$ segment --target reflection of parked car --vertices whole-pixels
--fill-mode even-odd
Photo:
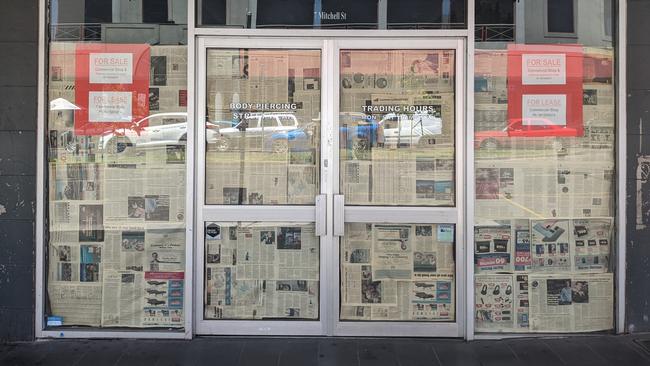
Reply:
[[[309,123],[305,125],[291,130],[278,132],[271,135],[270,138],[265,140],[265,149],[278,153],[283,153],[287,151],[299,152],[310,151],[317,146],[312,138],[319,133],[315,130],[321,126],[315,123]]]
[[[440,118],[428,113],[418,113],[411,115],[390,113],[385,116],[380,123],[384,126],[385,145],[392,147],[413,146],[419,145],[428,146],[435,144],[435,136],[442,134],[442,121]]]
[[[344,112],[339,115],[339,129],[340,135],[339,144],[341,149],[350,149],[356,154],[362,153],[369,150],[373,147],[381,147],[384,143],[384,135],[382,125],[373,116],[360,113]]]
[[[565,143],[562,138],[579,136],[579,132],[574,128],[569,128],[565,126],[555,124],[548,120],[544,119],[512,119],[504,129],[496,131],[480,131],[475,133],[474,148],[487,149],[509,148],[518,145],[525,146],[528,148],[540,148],[551,147],[556,150],[561,150],[565,149]]]
[[[129,128],[119,128],[106,133],[100,137],[99,144],[100,148],[110,153],[121,153],[129,147],[143,148],[154,147],[161,147],[169,145],[186,145],[187,135],[187,113],[183,112],[177,112],[175,113],[163,113],[153,114],[133,123]],[[218,132],[220,126],[216,123],[206,122],[206,138],[215,139],[211,136]]]
[[[249,149],[264,149],[268,146],[268,142],[274,134],[283,133],[299,128],[295,115],[288,113],[251,113],[233,127],[227,128],[221,128],[218,133],[214,135],[212,139],[207,140],[208,144],[213,144],[218,151],[226,151],[240,148]],[[287,151],[287,139],[277,139],[271,142],[271,149],[278,152]]]

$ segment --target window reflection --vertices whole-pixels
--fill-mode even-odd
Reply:
[[[474,92],[475,200],[474,256],[475,260],[475,324],[478,332],[578,332],[606,330],[613,328],[613,277],[611,259],[613,254],[615,198],[615,100],[614,67],[615,53],[607,25],[611,23],[611,1],[597,0],[588,7],[574,8],[574,1],[543,1],[495,2],[477,1],[477,21],[485,22],[476,40]],[[581,19],[591,19],[578,27],[574,22],[574,10]],[[512,31],[501,28],[509,25]]]
[[[207,77],[206,166],[206,204],[263,205],[312,204],[319,189],[321,70],[320,50],[213,49],[208,51]]]

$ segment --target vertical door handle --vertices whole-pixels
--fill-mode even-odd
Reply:
[[[327,236],[327,195],[317,195],[315,198],[315,232],[316,236]]]
[[[333,225],[334,223],[333,232],[333,236],[344,236],[344,226],[345,222],[344,217],[345,208],[344,199],[344,195],[334,195],[333,208]]]

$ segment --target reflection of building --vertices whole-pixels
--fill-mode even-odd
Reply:
[[[514,17],[516,43],[538,44],[561,43],[582,44],[597,47],[605,47],[612,46],[612,25],[611,21],[612,7],[612,0],[531,0],[515,2],[515,12]],[[578,13],[581,17],[578,22]]]
[[[501,0],[476,0],[477,13],[476,18],[476,31],[475,38],[477,42],[509,42],[514,41],[518,43],[537,44],[565,43],[589,45],[595,47],[608,47],[613,45],[611,16],[613,7],[611,0],[533,0],[523,1]],[[577,20],[580,13],[580,21]]]
[[[177,45],[187,43],[187,6],[185,0],[58,0],[58,9],[52,12],[51,31],[53,41],[91,41],[107,43],[141,43]]]

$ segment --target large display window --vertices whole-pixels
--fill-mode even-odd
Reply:
[[[495,3],[478,1],[476,11],[477,21],[507,18],[515,30],[512,38],[486,39],[475,43],[474,92],[475,215],[474,238],[474,319],[476,332],[578,332],[611,330],[614,326],[614,277],[616,245],[616,109],[615,44],[611,34],[612,1],[589,1],[589,7],[578,1],[539,1],[499,2],[504,8],[495,7]],[[582,21],[575,23],[574,13]]]
[[[49,5],[43,55],[42,153],[37,262],[37,337],[190,337],[197,335],[282,335],[490,337],[507,334],[605,332],[622,329],[624,293],[620,287],[622,232],[621,154],[619,66],[618,1],[485,0],[272,2],[199,0],[82,2],[42,0]]]
[[[160,7],[153,14],[144,2],[115,2],[107,7],[99,2],[87,2],[80,12],[68,2],[51,2],[48,51],[47,104],[47,227],[45,249],[46,298],[43,321],[45,328],[53,330],[107,328],[148,328],[182,330],[185,326],[185,296],[188,291],[185,280],[187,211],[186,192],[186,161],[188,120],[186,27],[187,11],[184,2],[173,2],[174,7]]]

